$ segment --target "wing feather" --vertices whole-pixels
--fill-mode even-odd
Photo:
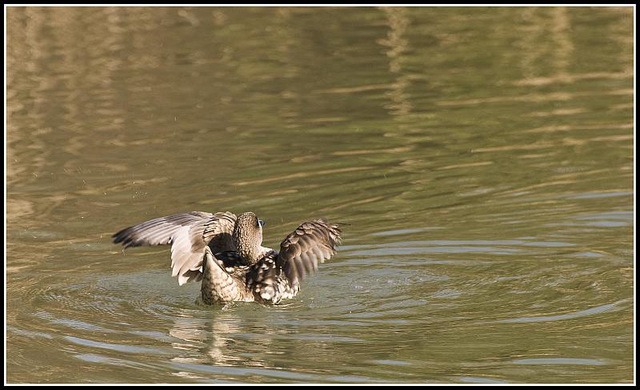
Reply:
[[[122,243],[126,249],[131,246],[156,245],[171,244],[172,276],[177,276],[180,285],[190,281],[199,281],[202,277],[202,263],[206,246],[211,247],[214,253],[235,250],[231,237],[235,225],[236,217],[232,212],[219,212],[214,214],[206,212],[194,211],[187,213],[179,214],[156,218],[122,230],[113,235],[114,243]]]
[[[338,224],[332,224],[322,219],[304,222],[299,226],[282,241],[277,260],[279,266],[283,268],[285,275],[290,282],[292,286],[296,285],[306,277],[318,269],[318,265],[331,258],[336,252],[336,245],[341,241],[341,230]]]

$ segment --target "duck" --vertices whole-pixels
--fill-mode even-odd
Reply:
[[[212,213],[199,211],[190,212],[155,218],[121,230],[111,236],[114,244],[122,244],[124,248],[142,246],[171,245],[171,260],[172,276],[176,277],[180,286],[190,282],[201,282],[201,298],[203,303],[210,305],[238,302],[257,302],[267,304],[278,304],[284,299],[291,299],[300,291],[300,282],[319,269],[318,265],[334,256],[341,241],[341,224],[331,223],[322,218],[303,222],[281,242],[279,251],[262,246],[264,221],[259,219],[254,212],[243,212],[237,216],[229,211]]]

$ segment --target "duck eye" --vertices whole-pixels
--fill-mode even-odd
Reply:
[[[262,220],[258,220],[258,224],[261,228],[262,227],[265,225],[265,222]]]

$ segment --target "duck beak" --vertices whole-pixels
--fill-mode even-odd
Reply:
[[[260,227],[263,227],[266,223],[262,220],[258,220],[258,223]]]

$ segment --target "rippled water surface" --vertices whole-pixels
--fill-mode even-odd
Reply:
[[[633,8],[623,8],[144,8],[8,8],[7,13],[7,98],[6,361],[8,383],[221,383],[225,382],[432,383],[629,383],[633,381],[634,256]],[[170,273],[169,247],[131,248],[125,254],[109,240],[114,231],[148,219],[191,210],[253,212],[266,221],[265,245],[274,247],[303,220],[319,217],[346,223],[340,252],[304,283],[298,297],[274,308],[251,303],[212,308],[198,304],[199,285],[179,286]]]

